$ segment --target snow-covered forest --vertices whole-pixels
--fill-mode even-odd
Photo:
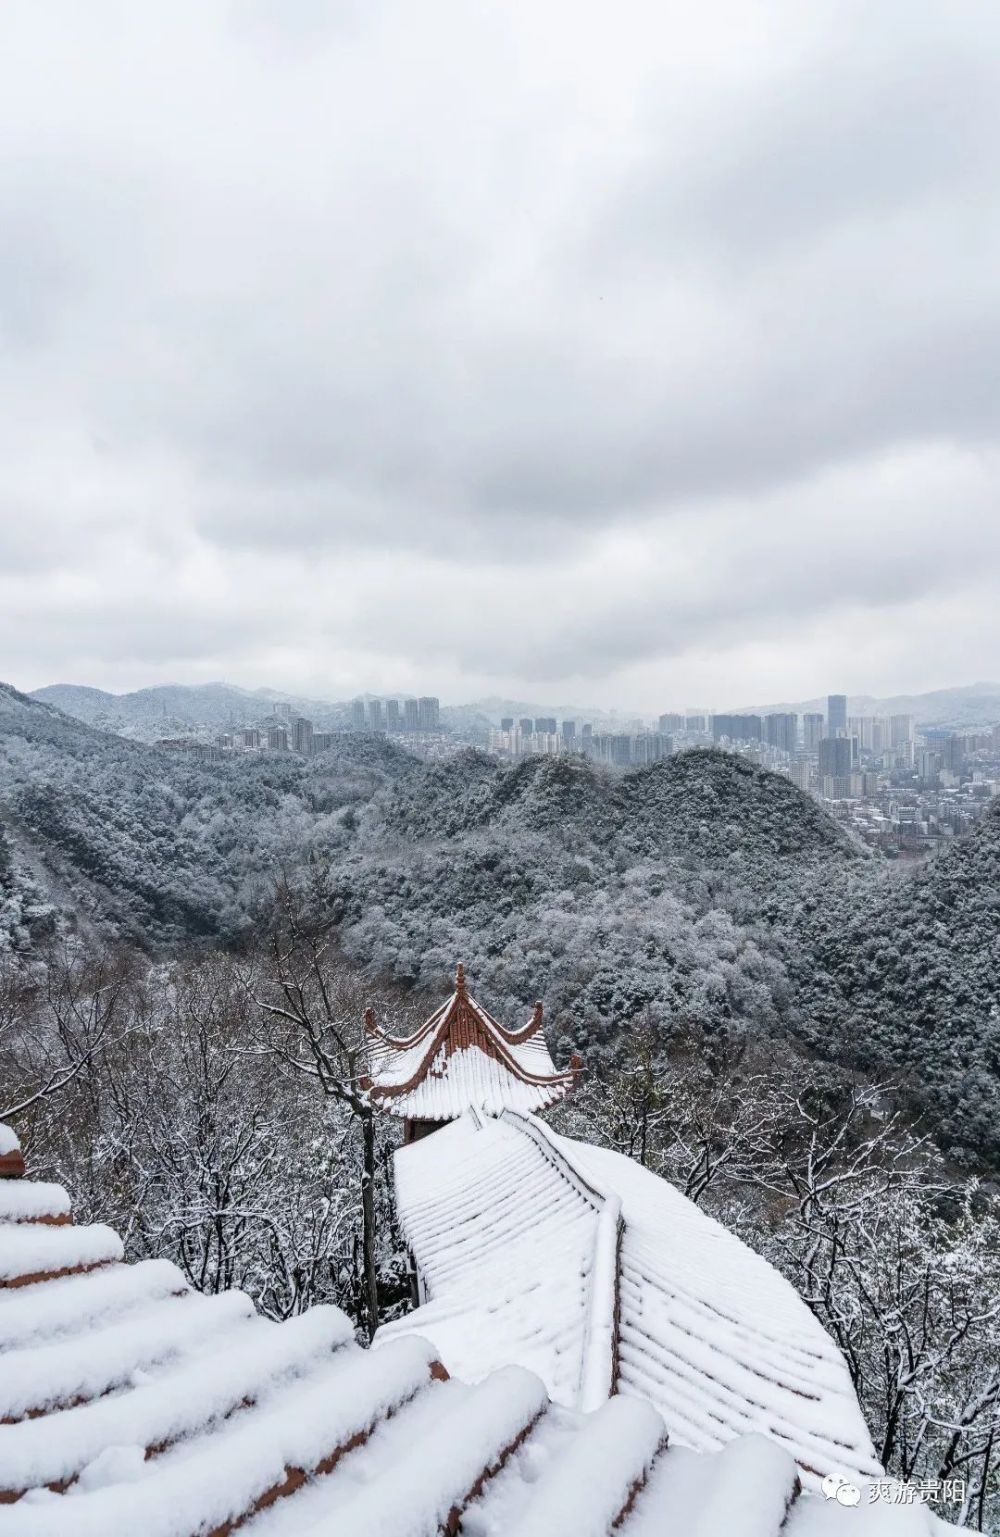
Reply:
[[[504,767],[478,753],[431,766],[378,739],[345,736],[329,754],[207,760],[122,740],[0,689],[0,1117],[14,1120],[36,1174],[66,1183],[81,1217],[112,1222],[133,1257],[166,1253],[203,1289],[243,1286],[275,1318],[327,1299],[347,1309],[363,1333],[409,1305],[409,1278],[393,1212],[390,1159],[395,1129],[358,1094],[362,1009],[370,1003],[403,1034],[445,996],[456,959],[463,959],[484,1003],[514,1024],[543,996],[553,1056],[584,1055],[587,1083],[558,1114],[561,1129],[638,1157],[739,1233],[789,1277],[843,1349],[887,1468],[905,1478],[966,1477],[966,1525],[986,1529],[1000,1464],[1000,1010],[1000,816],[915,874],[880,865],[791,784],[733,757],[698,751],[615,777],[569,759]]]
[[[509,1013],[544,995],[553,1043],[561,1051],[615,1041],[648,1006],[665,1036],[690,1026],[770,1033],[862,1070],[891,1070],[959,1163],[1000,1165],[1000,808],[931,865],[909,874],[875,860],[796,787],[733,756],[696,751],[614,778],[581,761],[535,759],[512,769],[476,752],[441,765],[421,763],[385,739],[344,735],[332,750],[308,760],[281,753],[214,761],[125,742],[0,686],[0,950],[28,956],[47,935],[68,930],[134,942],[152,955],[176,954],[188,946],[240,944],[253,934],[282,875],[308,880],[317,912],[335,926],[342,954],[372,977],[440,994],[460,956],[499,1011]]]

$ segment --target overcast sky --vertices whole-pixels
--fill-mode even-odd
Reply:
[[[25,688],[64,680],[113,688],[219,679],[341,698],[363,690],[433,692],[450,702],[496,692],[651,710],[807,697],[833,688],[889,694],[1000,676],[1000,10],[986,2],[905,0],[603,0],[231,0],[4,0],[0,10],[0,676]]]

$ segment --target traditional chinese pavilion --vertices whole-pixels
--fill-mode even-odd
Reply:
[[[567,1095],[583,1065],[575,1055],[566,1071],[556,1070],[543,1034],[543,1006],[537,1001],[530,1019],[521,1029],[509,1030],[495,1019],[468,993],[463,964],[458,964],[454,992],[411,1036],[399,1038],[385,1033],[376,1025],[373,1011],[367,1011],[365,1019],[369,1048],[369,1076],[364,1083],[380,1108],[404,1120],[406,1142],[417,1140],[443,1123],[459,1119],[470,1106],[495,1117],[504,1111],[535,1112],[549,1108]]]

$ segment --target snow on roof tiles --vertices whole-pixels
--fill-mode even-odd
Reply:
[[[498,1115],[505,1107],[526,1112],[546,1108],[560,1101],[572,1086],[579,1063],[562,1073],[556,1070],[542,1032],[542,1005],[537,1003],[532,1017],[521,1030],[510,1031],[493,1018],[468,994],[462,965],[458,965],[455,992],[409,1037],[395,1038],[377,1028],[371,1011],[365,1016],[369,1040],[369,1085],[373,1098],[389,1113],[412,1120],[443,1121],[455,1119],[472,1105]]]
[[[655,1537],[668,1530],[698,1537],[815,1537],[931,1537],[932,1519],[923,1508],[867,1505],[851,1510],[803,1492],[795,1463],[780,1446],[759,1436],[743,1438],[711,1458],[669,1444],[661,1414],[635,1397],[614,1397],[589,1415],[552,1404],[539,1377],[514,1364],[492,1372],[474,1387],[446,1377],[431,1343],[414,1335],[366,1352],[353,1343],[351,1323],[335,1308],[319,1308],[279,1326],[258,1318],[242,1293],[202,1297],[164,1260],[126,1266],[111,1257],[101,1268],[60,1274],[0,1292],[0,1537],[232,1537],[430,1537],[459,1530],[474,1537]],[[625,1196],[626,1226],[619,1227],[618,1206],[529,1122],[518,1136],[553,1190],[555,1226],[568,1240],[558,1253],[589,1261],[581,1308],[606,1309],[610,1259],[628,1233],[629,1194]],[[27,1224],[41,1230],[50,1209],[65,1211],[66,1201],[39,1185],[40,1195],[0,1212],[0,1255],[9,1256]],[[591,1211],[598,1228],[592,1250],[574,1249],[579,1206]],[[105,1230],[80,1227],[78,1257],[106,1249]],[[531,1158],[502,1172],[511,1182],[532,1174]],[[454,1265],[473,1231],[455,1233]]]
[[[24,1162],[18,1138],[11,1127],[4,1122],[0,1122],[0,1179],[19,1178],[24,1174]]]
[[[68,1197],[62,1187],[54,1184],[7,1178],[0,1182],[0,1221],[32,1221],[65,1222],[70,1221],[70,1209]]]
[[[828,1473],[873,1478],[881,1473],[844,1362],[837,1348],[789,1284],[774,1269],[665,1182],[625,1157],[559,1137],[537,1119],[507,1112],[497,1121],[470,1115],[396,1154],[396,1179],[401,1221],[417,1265],[425,1300],[417,1311],[380,1331],[380,1340],[420,1331],[435,1340],[446,1368],[474,1381],[509,1360],[538,1371],[556,1402],[591,1409],[614,1389],[652,1401],[665,1420],[672,1440],[707,1453],[746,1433],[763,1433],[786,1448],[813,1485]]]

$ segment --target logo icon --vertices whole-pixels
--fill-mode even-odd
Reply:
[[[830,1474],[823,1479],[822,1488],[824,1496],[828,1499],[834,1499],[843,1506],[851,1507],[860,1504],[861,1492],[858,1486],[852,1483],[840,1475]]]

